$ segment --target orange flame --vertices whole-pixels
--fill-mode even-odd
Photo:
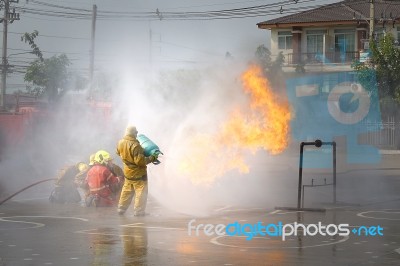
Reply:
[[[230,170],[237,169],[241,173],[249,173],[249,168],[245,162],[244,156],[248,150],[254,153],[261,148],[267,151],[271,154],[278,154],[284,151],[288,145],[289,137],[289,124],[291,117],[290,111],[288,103],[281,100],[278,95],[274,93],[270,86],[269,81],[263,76],[261,68],[254,65],[242,74],[242,83],[244,92],[249,95],[250,106],[250,110],[236,110],[232,112],[229,118],[225,123],[221,125],[219,132],[214,135],[198,134],[192,137],[189,144],[191,148],[190,157],[184,159],[180,165],[180,169],[182,173],[190,177],[191,181],[196,184],[210,184],[218,177],[222,176]]]

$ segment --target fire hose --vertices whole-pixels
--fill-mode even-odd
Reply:
[[[20,190],[6,198],[0,201],[0,205],[1,205],[5,202],[12,198],[18,194],[30,188],[31,187],[32,187],[41,183],[53,180],[58,180],[55,178],[48,178],[50,179],[45,179],[34,183]]]
[[[158,146],[146,136],[142,134],[137,136],[137,138],[141,146],[143,147],[145,156],[149,156],[153,155],[158,156],[159,154],[163,154],[160,150]],[[58,180],[55,178],[48,178],[50,179],[45,179],[34,183],[22,189],[11,195],[3,200],[0,201],[0,205],[12,198],[16,195],[26,190],[31,187],[41,183],[53,180]],[[154,164],[158,164],[161,162],[160,161],[156,159],[153,163]]]

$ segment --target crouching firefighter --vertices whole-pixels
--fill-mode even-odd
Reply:
[[[115,206],[117,201],[116,196],[120,190],[121,184],[121,180],[110,171],[109,167],[112,163],[112,159],[109,153],[103,150],[99,150],[95,155],[94,164],[87,173],[86,182],[89,188],[89,192],[85,200],[87,208],[91,206],[98,207],[106,207]]]
[[[62,169],[59,172],[57,179],[55,183],[55,188],[53,189],[49,198],[49,201],[53,203],[58,203],[62,204],[67,203],[77,203],[81,201],[81,197],[77,189],[78,185],[75,182],[75,180],[85,175],[88,169],[88,165],[82,162],[80,162],[74,165],[66,166]]]

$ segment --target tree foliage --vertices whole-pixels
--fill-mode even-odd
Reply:
[[[39,48],[34,41],[35,39],[39,34],[40,33],[36,30],[35,30],[31,33],[24,33],[21,37],[21,41],[25,41],[24,42],[29,44],[32,49],[32,53],[36,55],[40,60],[41,61],[43,61],[43,55]]]
[[[373,42],[370,44],[371,52],[371,57],[370,62],[363,63],[359,62],[354,62],[353,67],[358,73],[363,86],[367,88],[374,82],[372,72],[376,71],[376,86],[377,84],[380,99],[388,98],[400,103],[400,51],[394,44],[394,39],[391,34],[387,34],[377,43]]]
[[[381,95],[394,99],[398,102],[400,102],[400,50],[394,46],[394,39],[391,34],[387,34],[384,38],[380,40],[379,44],[377,46],[374,42],[371,47],[373,54],[373,63],[375,67],[377,74],[377,78],[379,89]]]
[[[255,55],[255,59],[257,64],[262,67],[262,68],[265,72],[271,65],[272,60],[271,57],[271,53],[269,49],[263,45],[259,45],[256,50]]]
[[[264,73],[270,82],[273,87],[281,87],[284,82],[283,70],[282,69],[285,58],[282,52],[281,52],[276,56],[275,60],[272,60],[270,50],[263,45],[257,47],[255,54],[255,60],[257,64],[261,66],[264,71]]]
[[[32,93],[38,96],[47,95],[50,102],[58,100],[61,95],[66,91],[66,85],[69,77],[67,68],[70,63],[68,57],[64,54],[57,56],[53,56],[47,59],[42,60],[36,60],[30,64],[25,75],[24,80],[30,83],[34,86],[27,89]]]

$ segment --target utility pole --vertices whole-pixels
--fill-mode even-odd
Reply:
[[[150,70],[152,67],[152,30],[150,25],[149,32],[149,60]]]
[[[370,0],[370,21],[369,25],[370,27],[369,31],[370,35],[370,42],[374,41],[374,33],[375,19],[374,2],[374,0]]]
[[[94,63],[94,59],[95,39],[95,30],[96,24],[97,10],[97,6],[95,5],[93,5],[92,17],[91,36],[91,42],[90,57],[89,76],[89,98],[93,97],[92,96],[93,86]]]
[[[3,44],[2,51],[1,80],[0,106],[0,111],[4,111],[5,109],[6,82],[7,72],[8,68],[7,51],[7,37],[8,23],[12,23],[15,20],[19,20],[19,13],[15,13],[14,9],[11,13],[9,10],[9,6],[10,2],[13,3],[18,3],[19,0],[1,0],[0,5],[0,9],[4,8],[3,18],[0,19],[0,23],[3,23]]]
[[[2,19],[3,27],[3,37],[2,58],[2,69],[1,87],[0,106],[0,111],[5,111],[5,105],[6,85],[7,65],[7,39],[8,19],[7,21],[8,16],[9,2],[8,0],[4,0],[3,2],[4,6],[3,5],[4,10],[4,14]]]

